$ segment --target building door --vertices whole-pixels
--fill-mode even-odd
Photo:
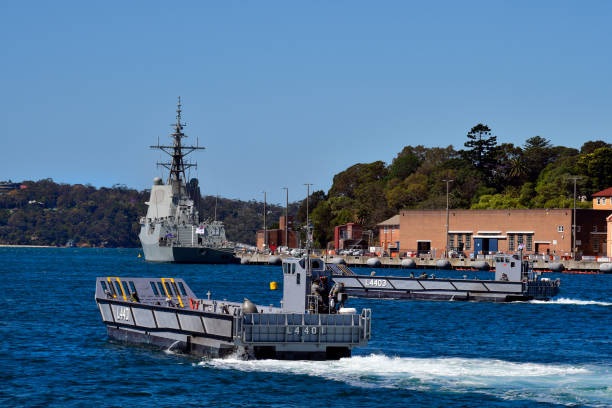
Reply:
[[[550,243],[536,243],[535,246],[535,251],[536,253],[544,255],[550,253]]]
[[[498,239],[488,239],[489,243],[489,251],[492,252],[497,252],[498,250]]]
[[[429,241],[417,241],[417,253],[418,255],[425,254],[429,253],[431,250],[431,242]]]
[[[483,239],[481,238],[474,238],[474,253],[477,254],[481,253],[483,250]]]

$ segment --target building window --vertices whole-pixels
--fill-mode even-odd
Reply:
[[[601,205],[601,200],[598,196],[597,201],[598,206],[600,203]]]
[[[458,250],[462,250],[464,246],[463,244],[463,240],[464,236],[461,234],[457,234],[457,244]]]
[[[605,205],[606,205],[606,200],[605,196],[602,200],[602,204]]]
[[[582,226],[578,225],[576,227],[576,232],[581,232],[581,227]]]
[[[448,240],[449,238],[449,242],[448,244],[449,248],[453,249],[454,247],[454,241],[455,235],[453,234],[449,234]]]
[[[513,234],[508,234],[508,250],[510,251],[514,251],[515,249],[515,235]]]
[[[599,253],[600,247],[599,237],[597,236],[593,236],[593,245],[592,245],[594,253]]]
[[[564,232],[564,227],[563,225],[559,225],[558,228],[558,232]]]
[[[465,237],[465,248],[466,250],[470,250],[471,248],[471,234],[466,234]]]
[[[523,244],[524,240],[523,241],[523,236],[522,234],[518,234],[517,237],[517,244],[519,245]]]
[[[532,251],[533,237],[531,234],[527,234],[529,235],[526,235],[526,247],[527,251]]]
[[[389,227],[388,226],[384,226],[384,233],[388,233],[389,231]]]
[[[598,228],[597,225],[593,225],[592,230],[594,232],[598,232]]]

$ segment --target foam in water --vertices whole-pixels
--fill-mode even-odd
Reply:
[[[174,347],[180,343],[180,341],[174,341],[165,351],[164,349],[164,353],[169,354],[176,354],[176,353],[173,349]]]
[[[587,300],[572,299],[566,298],[560,298],[548,301],[535,300],[529,301],[529,303],[542,304],[556,304],[577,305],[589,305],[608,306],[612,306],[612,303],[599,301]]]
[[[604,406],[612,404],[612,375],[609,368],[553,364],[518,363],[492,359],[387,357],[383,355],[371,355],[324,362],[267,360],[246,361],[235,358],[204,360],[198,364],[207,368],[265,372],[294,375],[309,375],[346,383],[353,386],[369,388],[373,387],[409,389],[419,391],[430,391],[486,393],[503,399],[520,400],[526,399],[534,401],[567,404],[586,404],[596,406]]]

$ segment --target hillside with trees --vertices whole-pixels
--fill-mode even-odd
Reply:
[[[382,161],[356,164],[335,175],[330,191],[314,191],[310,197],[311,218],[315,228],[315,246],[324,247],[333,237],[333,227],[350,222],[361,223],[366,230],[375,230],[376,224],[396,214],[402,209],[440,209],[446,206],[446,180],[453,180],[449,185],[450,207],[467,209],[566,208],[573,206],[573,181],[570,176],[581,177],[577,182],[578,207],[590,208],[591,194],[612,186],[612,145],[602,141],[587,141],[579,150],[552,144],[549,140],[539,136],[528,138],[521,147],[510,143],[500,143],[489,127],[478,123],[467,134],[463,149],[459,150],[452,146],[442,147],[405,146],[389,164]],[[149,192],[133,190],[121,185],[98,189],[92,186],[58,184],[49,179],[23,182],[27,188],[0,194],[0,244],[63,245],[71,240],[78,245],[121,247],[138,247],[139,217],[145,214],[145,203]],[[228,239],[254,245],[256,229],[262,229],[263,202],[218,198],[216,217],[225,223]],[[296,229],[306,221],[306,200],[290,204],[289,214],[296,216]],[[269,228],[277,227],[278,217],[284,214],[284,208],[277,205],[267,205]],[[202,216],[212,219],[215,215],[215,196],[202,197]]]
[[[26,181],[22,183],[26,188],[0,194],[0,244],[64,246],[69,241],[82,246],[131,247],[139,247],[138,233],[140,229],[138,221],[146,212],[145,201],[149,200],[148,192],[131,189],[121,185],[116,185],[111,188],[96,188],[92,186],[59,184],[48,179],[37,181]],[[225,221],[228,239],[249,244],[255,244],[255,231],[262,228],[263,202],[244,201],[219,198],[215,204],[215,197],[207,196],[202,198],[202,213],[205,218],[214,218],[216,205],[218,219]],[[268,204],[267,209],[271,227],[285,211],[283,207]],[[289,207],[291,216],[297,211],[297,203]]]
[[[479,123],[468,132],[462,151],[451,146],[443,147],[405,146],[388,165],[381,161],[356,164],[334,176],[333,185],[327,193],[320,191],[314,193],[313,198],[317,203],[312,212],[316,245],[322,247],[333,238],[333,226],[350,222],[362,223],[365,229],[375,230],[375,225],[403,209],[438,209],[446,207],[446,180],[453,180],[449,185],[449,199],[451,208],[474,209],[554,208],[573,207],[573,181],[570,176],[581,177],[577,182],[578,208],[591,208],[591,194],[612,186],[612,145],[602,141],[588,141],[579,149],[551,145],[551,141],[539,136],[530,137],[522,146],[499,142],[489,127]]]

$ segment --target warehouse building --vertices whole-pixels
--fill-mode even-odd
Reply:
[[[507,209],[505,210],[449,210],[448,215],[448,235],[446,224],[447,210],[404,210],[399,213],[398,233],[390,225],[395,223],[395,217],[378,224],[379,238],[388,252],[399,246],[400,253],[411,252],[440,256],[444,253],[447,243],[449,249],[468,256],[472,254],[485,254],[497,252],[514,252],[522,245],[525,254],[572,256],[572,229],[573,209]],[[612,214],[612,210],[576,209],[576,240],[577,256],[604,256],[608,255],[607,218]],[[395,243],[384,237],[386,227],[387,235],[391,229]]]

